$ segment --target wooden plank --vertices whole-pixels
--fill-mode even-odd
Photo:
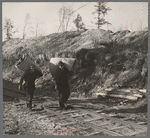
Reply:
[[[93,128],[95,130],[99,132],[99,131],[103,131],[103,132],[112,136],[124,136],[124,135],[116,133],[117,132],[113,132],[109,130],[105,129],[99,126],[106,125],[111,122],[106,122],[102,124],[98,125],[95,125],[95,124],[88,122],[83,121],[85,120],[78,119],[74,119],[74,121],[76,121],[76,122],[84,125],[84,124],[89,126]],[[104,115],[100,115],[97,113],[96,112],[94,113],[93,112],[91,113],[91,112],[86,110],[85,112],[90,114],[95,114],[95,113],[99,115],[94,115],[97,116],[103,117],[104,116],[104,118],[108,119],[112,119],[112,117]],[[73,118],[72,118],[68,116],[66,116],[66,119],[73,120]],[[116,120],[120,122],[121,122],[121,119],[114,119],[112,120]],[[64,115],[63,116],[58,113],[57,114],[57,115],[63,117]],[[137,128],[137,124],[131,123],[130,124],[134,125],[132,124],[136,125]],[[129,122],[127,122],[125,123],[129,125]],[[52,112],[48,110],[50,113]],[[57,112],[51,111],[55,113]],[[74,123],[74,122],[70,122],[73,123]],[[142,127],[144,126],[139,126]]]
[[[145,89],[139,89],[140,92],[145,93],[148,91]]]
[[[100,93],[95,93],[98,97],[98,95],[107,96],[121,98],[123,98],[131,100],[137,100],[138,98],[139,97],[128,95],[123,95],[119,94],[119,95],[114,94]]]
[[[104,117],[102,118],[113,120],[111,121],[117,122],[124,125],[128,126],[129,125],[135,126],[142,129],[147,129],[147,127],[142,126],[135,123],[130,122],[128,121],[124,121],[124,119],[116,118],[114,118],[105,114],[106,115],[100,114],[96,113],[98,112],[92,111],[93,112],[89,111],[86,111],[86,113],[88,113],[92,115],[94,114],[97,118],[99,116],[100,117]],[[83,108],[82,111],[84,112]],[[80,110],[80,109],[79,108],[79,110]]]
[[[116,89],[116,91],[121,92],[119,91],[127,93],[136,94],[142,95],[144,94],[137,89]]]
[[[35,112],[31,112],[30,115],[39,114],[46,113],[48,111],[46,111],[40,110],[42,111]]]
[[[105,110],[96,110],[97,113],[100,113],[104,111]]]
[[[84,122],[83,120],[79,119],[75,118],[77,119],[74,119],[66,115],[65,118],[66,116],[66,121],[67,119],[72,121],[72,120],[76,121],[76,122],[81,124],[84,125],[88,125],[88,126],[93,128],[94,130],[98,131],[102,130],[100,131],[103,131],[108,134],[114,136],[123,136],[123,135],[113,132],[110,131],[102,128],[96,125],[89,122]],[[49,111],[48,109],[44,109],[46,110],[50,113],[53,113],[59,116],[59,118],[64,118],[64,115],[58,113],[53,111]]]
[[[66,111],[68,112],[63,112],[60,114],[65,114],[74,113],[78,113],[80,111]]]
[[[104,117],[99,115],[98,113],[96,114],[90,111],[78,108],[78,110],[86,114],[90,114],[94,117],[92,118],[96,117],[94,118],[100,117],[104,118]]]
[[[146,124],[146,122],[138,122],[137,124],[139,125]]]
[[[86,136],[91,136],[102,133],[102,131],[98,131],[100,132],[93,132],[89,134],[83,135]]]
[[[122,120],[126,121],[130,119],[131,118],[122,118]]]
[[[103,91],[105,90],[98,92],[101,93],[105,94],[109,96],[111,94],[120,95],[131,96],[135,96],[136,95],[142,97],[140,96],[144,95],[136,90],[134,91],[132,90],[129,92],[121,90],[117,89],[119,90],[109,91]]]
[[[145,128],[144,130],[140,130],[133,132],[129,134],[126,135],[131,136],[137,135],[141,133],[147,132],[147,130]]]
[[[109,116],[114,117],[118,116],[119,115],[113,114],[108,114]]]
[[[8,97],[18,99],[20,102],[25,103],[26,103],[26,97],[21,97],[17,98],[11,95],[9,95],[5,93],[2,94]]]
[[[128,126],[122,126],[120,127],[114,127],[109,129],[109,130],[113,130],[125,128]]]
[[[23,91],[14,89],[10,89],[5,87],[2,88],[10,91],[13,91],[20,94],[25,95],[26,95]]]
[[[60,124],[61,127],[71,125],[76,123],[78,122],[72,122],[68,123]]]
[[[46,116],[42,116],[36,119],[39,120],[50,116],[48,115],[44,115]]]
[[[86,119],[83,121],[88,122],[99,120],[104,117],[100,117],[98,118]]]
[[[74,117],[72,118],[77,117],[78,117],[86,115],[87,114],[80,114],[78,115],[72,115],[69,117]]]
[[[96,126],[100,126],[98,127],[103,126],[111,123],[111,121],[106,121],[108,122],[105,122],[99,125]]]
[[[91,126],[94,130],[99,132],[100,130],[102,132],[103,130],[103,132],[112,136],[124,136],[124,135],[114,132],[108,130],[94,124],[92,125],[91,123],[87,122],[87,125]],[[103,125],[104,125],[104,124],[103,123]]]

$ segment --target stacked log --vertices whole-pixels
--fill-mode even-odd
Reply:
[[[122,98],[132,100],[138,100],[139,98],[143,98],[143,97],[147,91],[146,89],[121,89],[109,88],[105,89],[98,87],[97,91],[99,92],[94,94],[96,94],[97,97],[98,95],[110,97]]]

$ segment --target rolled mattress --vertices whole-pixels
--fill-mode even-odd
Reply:
[[[52,76],[53,77],[54,77],[56,73],[56,68],[57,70],[59,61],[63,61],[61,62],[65,63],[66,68],[70,71],[73,70],[73,67],[76,59],[74,58],[51,58],[49,65],[49,69]]]
[[[41,69],[37,66],[39,65],[34,64],[29,56],[25,56],[27,57],[24,57],[24,59],[21,59],[18,61],[17,62],[15,65],[16,68],[22,70],[20,71],[26,72],[30,67],[30,65],[35,65],[36,69],[41,71]]]

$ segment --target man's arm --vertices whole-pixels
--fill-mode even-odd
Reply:
[[[56,80],[53,78],[54,86],[55,84],[55,87],[56,91],[58,89],[57,85],[58,87],[57,83],[58,84]]]
[[[57,91],[58,82],[59,76],[58,72],[59,70],[57,68],[56,72],[57,72],[53,78],[52,79],[53,83],[54,81],[55,88]]]
[[[20,90],[22,90],[22,85],[24,78],[25,80],[26,73],[24,73],[20,80],[19,89]]]
[[[37,70],[36,71],[36,75],[37,77],[36,78],[42,77],[42,75],[43,75],[41,71]]]
[[[70,71],[69,72],[69,76],[73,76],[74,75],[74,71],[72,70]]]
[[[73,70],[69,71],[69,70],[65,68],[66,73],[70,76],[73,76],[74,75],[74,71]]]

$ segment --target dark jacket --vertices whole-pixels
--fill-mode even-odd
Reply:
[[[24,87],[30,89],[35,89],[35,80],[40,77],[42,76],[42,72],[36,69],[32,72],[30,71],[32,70],[29,70],[23,74],[23,75],[20,80],[20,85],[21,87],[24,79],[25,81]]]
[[[73,74],[73,70],[72,72],[65,68],[64,70],[63,68],[63,70],[58,67],[56,70],[56,74],[54,78],[54,80],[57,86],[69,85],[68,84],[68,76],[72,76]]]

